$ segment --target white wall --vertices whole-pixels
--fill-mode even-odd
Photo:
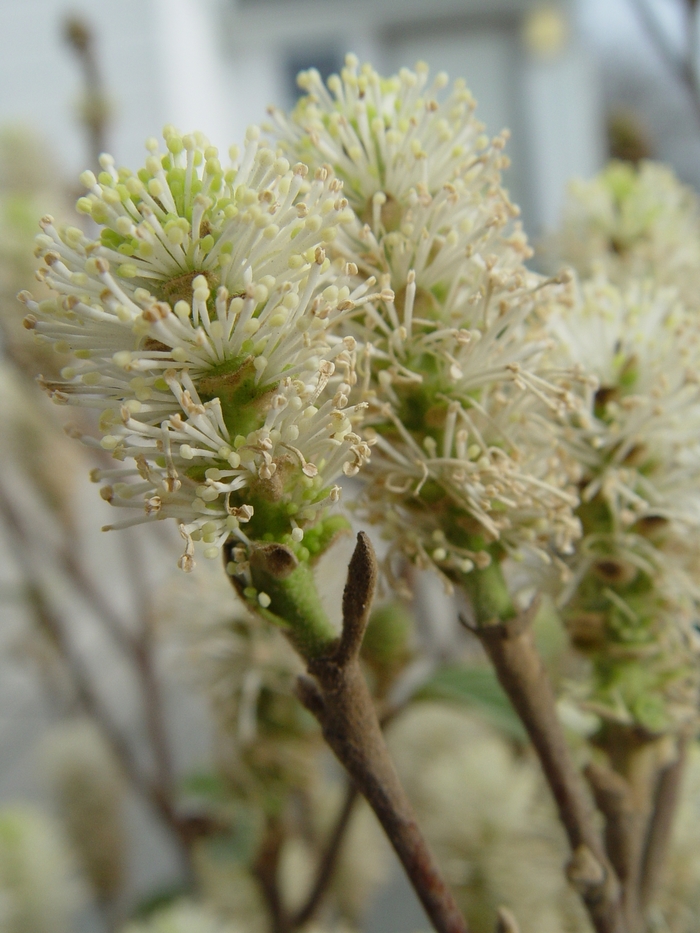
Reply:
[[[79,65],[62,37],[63,19],[67,13],[82,15],[97,35],[98,56],[114,114],[108,144],[118,163],[139,166],[145,157],[144,139],[159,133],[165,123],[173,122],[184,131],[201,129],[219,146],[229,146],[233,119],[226,101],[225,80],[221,77],[214,2],[207,0],[3,0],[0,7],[0,124],[25,123],[42,134],[72,176],[86,166],[89,155],[76,114],[83,90]]]

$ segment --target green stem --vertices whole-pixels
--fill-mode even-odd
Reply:
[[[498,621],[504,622],[516,616],[516,610],[512,602],[503,574],[500,562],[494,558],[485,569],[476,569],[461,577],[459,581],[469,596],[476,618],[477,626],[485,625]]]
[[[251,609],[282,630],[298,652],[307,662],[328,654],[338,639],[338,633],[331,623],[318,592],[314,575],[314,566],[339,537],[349,531],[349,523],[344,516],[335,515],[324,518],[306,532],[303,545],[273,541],[255,541],[249,546],[248,561],[250,577],[247,582],[243,574],[237,576],[235,558],[236,542],[232,538],[224,547],[224,564],[232,573],[231,581],[241,597]]]
[[[267,608],[261,607],[257,596],[249,601],[253,608],[269,621],[281,628],[302,657],[308,661],[328,653],[333,643],[337,641],[338,635],[328,618],[317,590],[312,567],[308,562],[301,562],[283,579],[260,566],[253,568],[253,584],[258,594],[266,593],[271,602]]]

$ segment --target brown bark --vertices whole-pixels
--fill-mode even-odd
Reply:
[[[687,738],[682,736],[679,740],[677,758],[661,772],[656,789],[653,814],[647,832],[642,866],[641,885],[641,898],[642,908],[646,909],[653,900],[659,886],[673,830],[674,818],[676,814],[687,757]]]
[[[597,804],[606,821],[605,839],[607,851],[619,877],[622,889],[622,902],[629,933],[642,933],[645,929],[645,913],[655,881],[664,860],[677,796],[680,767],[676,770],[677,761],[671,767],[663,763],[665,755],[665,739],[651,735],[638,727],[609,724],[596,743],[607,752],[609,765],[593,763],[586,768],[586,774]],[[644,877],[649,869],[652,877]]]
[[[596,826],[594,811],[582,780],[571,758],[562,727],[557,716],[555,696],[546,670],[536,647],[531,627],[532,612],[526,612],[507,622],[472,627],[492,661],[499,680],[525,727],[536,751],[553,796],[573,854],[567,870],[568,878],[582,898],[597,933],[628,933],[621,907],[619,882],[608,859]]]
[[[374,811],[404,867],[418,897],[438,933],[468,933],[466,924],[417,825],[412,809],[387,750],[373,701],[361,670],[358,656],[368,617],[376,580],[376,562],[369,538],[361,532],[350,566],[343,601],[343,629],[341,637],[329,653],[308,663],[309,677],[299,678],[298,693],[301,700],[320,722],[326,740]]]

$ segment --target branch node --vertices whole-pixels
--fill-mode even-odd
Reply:
[[[584,774],[592,790],[596,804],[605,817],[609,820],[618,818],[624,813],[631,811],[632,807],[629,784],[624,777],[611,769],[596,762],[590,762],[584,769]]]
[[[497,912],[497,920],[495,928],[495,933],[520,933],[520,927],[514,914],[508,908],[501,906]]]
[[[566,874],[569,881],[579,894],[588,900],[599,891],[602,892],[607,876],[605,868],[587,845],[581,844],[577,848],[566,867]]]
[[[250,560],[251,566],[261,570],[278,580],[285,580],[297,567],[299,562],[296,556],[287,546],[277,543],[271,543],[266,545],[256,546],[251,551]]]
[[[532,625],[539,610],[541,601],[538,594],[533,600],[528,607],[509,619],[501,621],[495,620],[489,623],[478,625],[473,625],[460,616],[461,623],[481,639],[493,641],[504,641],[515,638],[521,635]]]

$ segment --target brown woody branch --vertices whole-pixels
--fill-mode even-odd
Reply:
[[[479,638],[494,666],[498,678],[527,731],[535,749],[556,803],[560,819],[568,837],[572,855],[567,871],[568,878],[582,898],[597,933],[627,933],[621,907],[619,884],[613,868],[608,859],[596,826],[594,811],[582,780],[571,758],[562,727],[557,716],[554,692],[534,640],[531,623],[536,607],[527,611],[506,622],[469,627]]]
[[[649,858],[652,874],[658,873],[664,859],[677,797],[678,782],[682,765],[676,770],[677,761],[669,768],[664,759],[665,740],[638,727],[609,723],[595,742],[607,752],[609,764],[590,763],[585,772],[598,806],[606,821],[605,840],[608,854],[621,882],[623,907],[629,933],[641,933],[645,928],[645,912],[656,880],[645,878],[645,863]]]
[[[679,739],[677,758],[661,772],[655,793],[653,813],[648,828],[643,857],[641,879],[641,904],[643,910],[652,902],[659,885],[671,838],[674,819],[677,809],[687,758],[688,739],[684,736]]]
[[[467,933],[467,926],[440,872],[434,857],[420,831],[408,799],[401,785],[385,744],[375,708],[359,664],[359,652],[368,618],[376,580],[376,559],[368,537],[361,532],[350,566],[343,601],[344,614],[342,635],[329,653],[308,662],[309,677],[299,678],[298,694],[302,702],[319,720],[326,740],[376,814],[399,858],[425,910],[438,933]]]
[[[648,801],[646,806],[641,806],[634,789],[623,775],[605,766],[591,762],[585,769],[586,777],[592,790],[597,806],[605,818],[605,840],[606,850],[620,881],[622,892],[622,906],[628,930],[632,933],[641,929],[643,925],[640,900],[640,886],[644,839],[649,818]]]

